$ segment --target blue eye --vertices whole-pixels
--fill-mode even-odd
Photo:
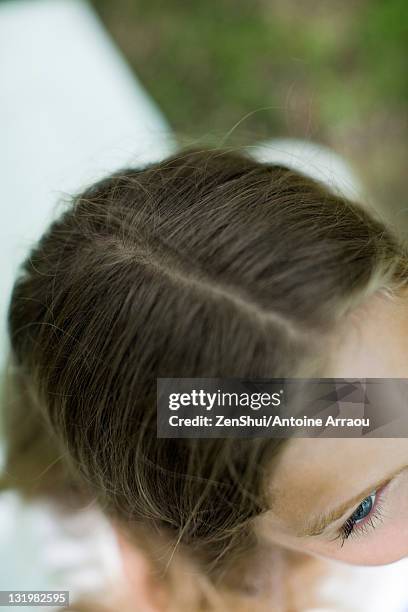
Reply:
[[[351,520],[355,524],[359,522],[368,516],[373,508],[376,494],[373,493],[362,501],[360,505],[348,520]]]
[[[374,507],[375,502],[378,491],[375,491],[370,495],[365,498],[351,516],[346,520],[344,524],[340,529],[340,536],[342,540],[342,546],[345,541],[352,533],[356,525],[357,525],[371,514]]]

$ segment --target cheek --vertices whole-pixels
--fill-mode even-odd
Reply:
[[[397,521],[391,526],[383,529],[376,535],[371,535],[355,537],[351,537],[341,546],[341,539],[331,542],[323,542],[319,541],[313,542],[298,542],[298,549],[310,553],[332,559],[355,565],[380,565],[392,563],[408,556],[408,531],[407,520],[402,521]]]
[[[368,560],[367,563],[372,565],[392,563],[408,555],[408,524],[407,517],[395,521],[390,526],[383,529],[378,535],[378,537],[373,536],[373,540],[371,545],[366,545],[368,557],[372,559],[371,564]]]

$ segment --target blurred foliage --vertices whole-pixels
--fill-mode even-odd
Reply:
[[[251,130],[288,133],[288,113],[295,112],[295,130],[314,129],[322,130],[325,123],[368,112],[376,106],[405,105],[408,95],[408,83],[406,66],[408,35],[408,4],[407,0],[325,1],[319,2],[240,0],[195,1],[175,0],[94,0],[95,6],[134,69],[151,94],[155,98],[175,129],[197,134],[213,130],[225,131],[248,113],[254,112],[245,125]],[[312,118],[317,124],[313,126],[303,124]],[[314,117],[313,105],[318,111]]]
[[[408,50],[408,0],[277,0],[92,0],[96,9],[137,75],[167,117],[173,129],[180,135],[201,139],[233,137],[236,142],[281,136],[293,136],[326,142],[356,162],[362,175],[372,181],[378,199],[399,202],[406,191],[404,150],[407,132],[406,109],[408,94],[407,64]]]
[[[408,4],[406,0],[398,0],[384,1],[378,0],[369,4],[361,26],[359,49],[362,71],[369,71],[373,94],[379,96],[384,96],[387,101],[399,103],[406,105],[408,97]]]

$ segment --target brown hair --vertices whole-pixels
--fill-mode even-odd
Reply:
[[[96,499],[101,508],[149,553],[162,574],[175,578],[174,599],[181,583],[171,569],[179,562],[196,566],[199,579],[234,601],[235,610],[257,609],[251,599],[254,568],[261,551],[277,556],[258,539],[253,520],[268,508],[265,489],[279,445],[272,439],[157,439],[156,434],[156,377],[273,377],[323,375],[329,337],[338,322],[366,296],[382,288],[393,289],[406,280],[406,256],[388,229],[360,206],[335,195],[320,184],[292,170],[255,161],[247,154],[224,150],[186,150],[142,169],[125,169],[97,183],[78,196],[51,225],[24,261],[13,289],[8,317],[11,352],[6,401],[7,481],[3,486],[19,487],[27,496],[46,493],[67,501]],[[203,587],[197,601],[173,609],[210,609],[210,590]],[[169,542],[168,555],[155,558],[155,541]]]

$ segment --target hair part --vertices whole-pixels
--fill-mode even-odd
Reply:
[[[27,496],[44,492],[67,501],[95,499],[106,514],[124,527],[140,546],[150,547],[141,534],[164,536],[169,545],[161,567],[165,575],[176,559],[189,559],[217,590],[226,585],[243,599],[245,588],[251,589],[250,567],[263,545],[254,529],[254,519],[268,509],[265,491],[281,441],[270,439],[157,439],[156,434],[156,378],[163,377],[251,377],[323,376],[327,357],[327,340],[347,314],[376,290],[395,291],[406,282],[407,260],[400,243],[375,216],[292,169],[256,162],[247,155],[227,150],[187,150],[140,169],[125,169],[110,176],[79,194],[49,227],[22,264],[13,289],[7,318],[11,347],[6,400],[7,462],[8,486],[19,487]],[[236,581],[236,569],[245,557],[245,568]]]

